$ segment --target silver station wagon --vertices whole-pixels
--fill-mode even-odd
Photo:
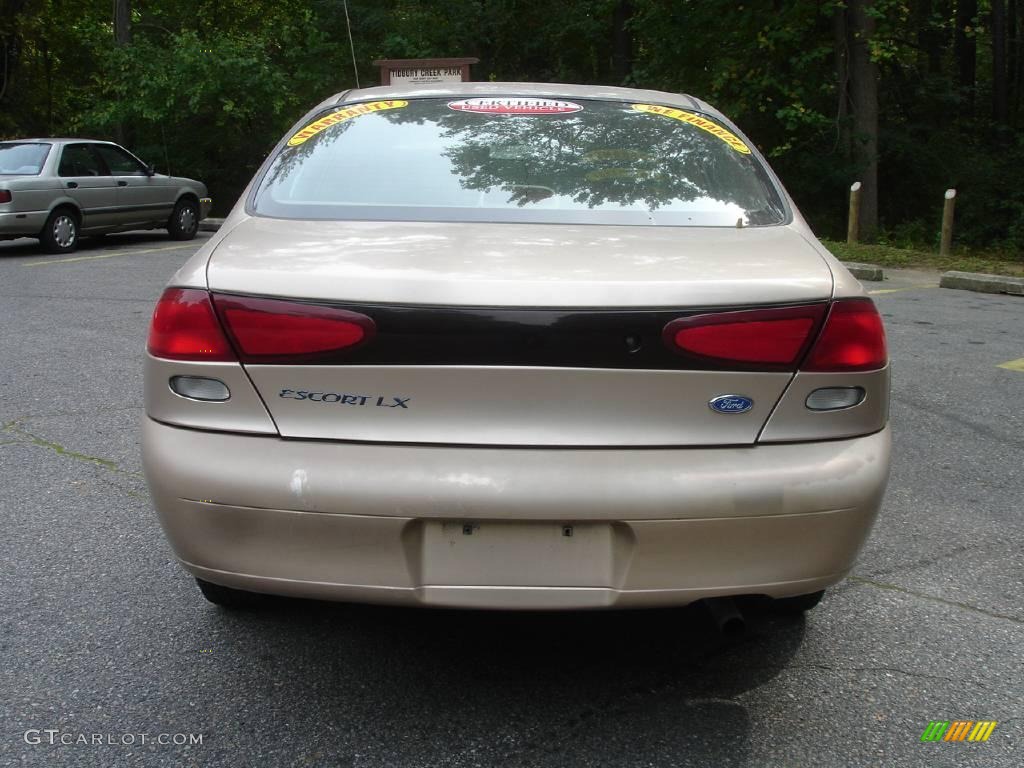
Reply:
[[[191,179],[159,174],[121,146],[110,142],[79,139],[28,139],[0,143],[0,238],[37,237],[46,251],[57,253],[70,252],[77,248],[81,236],[141,229],[166,228],[173,239],[188,240],[195,236],[200,221],[208,214],[211,204],[205,184]]]
[[[259,593],[395,604],[504,609],[563,609],[682,605],[708,599],[726,616],[733,595],[768,596],[792,611],[810,608],[851,569],[879,511],[890,468],[889,369],[882,319],[862,287],[816,239],[755,146],[719,111],[691,96],[621,88],[511,83],[464,83],[441,87],[385,87],[344,92],[317,106],[283,137],[222,227],[171,279],[152,317],[145,368],[144,466],[155,507],[174,552],[212,602],[245,605]]]

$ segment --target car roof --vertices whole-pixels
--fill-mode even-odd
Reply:
[[[689,95],[661,91],[610,86],[551,83],[507,82],[459,82],[442,84],[381,86],[350,90],[336,94],[322,103],[319,107],[376,99],[470,97],[501,96],[529,96],[533,97],[595,99],[640,102],[652,102],[687,109],[696,109],[717,117],[725,117],[718,110],[701,100]]]
[[[0,143],[51,143],[55,144],[68,143],[91,143],[114,144],[111,141],[84,137],[75,138],[61,137],[47,138],[37,137],[35,138],[25,138],[9,139],[0,141]]]

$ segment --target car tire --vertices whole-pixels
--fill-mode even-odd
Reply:
[[[39,236],[42,247],[47,253],[69,253],[76,250],[79,242],[79,219],[77,213],[69,207],[56,208],[49,216]]]
[[[195,580],[204,597],[213,604],[229,609],[249,609],[257,607],[263,600],[263,595],[231,588],[205,581],[197,577]]]
[[[199,204],[190,198],[182,198],[177,203],[168,222],[167,228],[171,238],[175,240],[191,240],[196,236],[199,226]]]
[[[817,592],[808,594],[776,599],[774,601],[773,607],[776,612],[785,614],[794,615],[801,614],[816,607],[820,603],[825,593],[825,589]]]

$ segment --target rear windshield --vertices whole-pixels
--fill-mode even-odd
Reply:
[[[499,98],[390,100],[355,104],[326,111],[294,133],[272,163],[255,195],[255,212],[281,218],[622,224],[688,226],[757,226],[783,223],[786,215],[778,191],[745,142],[725,126],[700,113],[652,104],[585,100],[574,101],[511,97]]]
[[[38,175],[41,171],[51,145],[47,143],[0,143],[0,175]]]

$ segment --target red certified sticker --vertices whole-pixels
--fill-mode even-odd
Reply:
[[[542,115],[565,114],[581,111],[583,107],[579,104],[571,102],[558,100],[530,98],[472,98],[447,103],[449,108],[456,111],[488,114],[509,115]]]

